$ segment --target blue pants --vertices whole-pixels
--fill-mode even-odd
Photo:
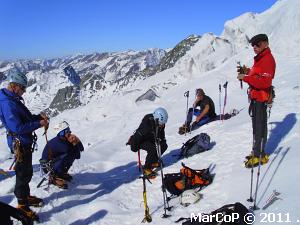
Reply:
[[[202,111],[198,109],[189,108],[189,109],[186,122],[187,122],[187,125],[190,125],[191,122],[194,114],[194,116],[198,116],[200,115]],[[209,122],[210,121],[210,117],[206,115],[206,116],[203,117],[197,124],[197,126],[201,126]]]
[[[54,171],[56,175],[61,175],[67,172],[68,172],[69,168],[71,167],[73,163],[76,158],[76,156],[73,152],[69,152],[61,155],[59,157],[55,158],[53,166]]]

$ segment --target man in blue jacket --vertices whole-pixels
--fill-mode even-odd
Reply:
[[[84,147],[78,137],[71,133],[69,125],[65,120],[57,125],[53,128],[57,131],[57,136],[49,141],[46,145],[43,151],[42,155],[41,162],[47,162],[52,161],[52,167],[53,171],[51,175],[51,183],[61,188],[65,189],[68,187],[66,181],[71,181],[72,177],[68,172],[73,163],[75,159],[80,159],[80,152],[84,151]]]
[[[38,220],[38,216],[28,206],[42,206],[42,199],[30,195],[30,189],[29,184],[31,180],[33,172],[32,165],[32,157],[33,147],[36,141],[36,135],[32,132],[41,127],[48,126],[48,119],[45,114],[35,115],[32,114],[25,105],[22,96],[25,92],[28,84],[27,77],[22,73],[18,71],[14,71],[9,74],[8,78],[9,82],[8,87],[0,90],[0,118],[7,131],[7,140],[10,148],[14,150],[16,157],[15,171],[16,175],[16,181],[14,193],[18,201],[18,208],[31,218],[34,220]]]

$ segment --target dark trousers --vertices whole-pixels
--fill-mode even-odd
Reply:
[[[7,204],[0,202],[0,212],[1,210],[0,219],[0,224],[7,225],[13,225],[13,221],[9,218],[12,217],[10,216],[15,217],[16,211],[16,209]]]
[[[250,106],[250,114],[252,117],[253,138],[253,148],[254,156],[259,157],[260,155],[260,151],[262,154],[262,158],[265,154],[265,146],[267,139],[267,132],[268,134],[267,125],[267,104],[262,102],[259,102],[252,100]]]
[[[16,162],[15,168],[16,180],[15,188],[14,193],[18,200],[18,203],[22,204],[26,204],[27,202],[27,198],[30,194],[30,189],[29,184],[31,180],[33,174],[32,161],[32,154],[30,149],[24,149],[24,153],[22,162]]]
[[[56,175],[63,175],[63,174],[68,172],[69,168],[71,167],[73,163],[76,158],[76,156],[74,152],[68,152],[70,153],[66,153],[58,157],[54,160],[54,163],[53,168]]]
[[[26,217],[22,212],[15,208],[5,203],[0,202],[0,224],[3,225],[12,225],[14,224],[10,217],[12,217],[22,222],[22,224],[27,225],[31,224],[29,218]]]
[[[156,146],[154,143],[148,141],[141,143],[140,148],[148,152],[147,153],[145,164],[144,167],[146,169],[150,169],[152,164],[153,163],[158,162],[158,157],[157,153]],[[167,144],[165,142],[161,142],[160,147],[161,145],[161,155],[165,152],[167,148]]]

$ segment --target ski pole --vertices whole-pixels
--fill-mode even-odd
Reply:
[[[138,163],[139,171],[140,173],[142,169],[142,165],[140,155],[140,150],[138,150]]]
[[[47,178],[48,180],[51,173],[51,171],[48,172],[48,173],[43,176],[41,181],[38,183],[37,188],[39,188],[43,183],[45,180],[46,182]]]
[[[260,172],[261,166],[261,162],[263,150],[263,144],[264,140],[262,137],[261,143],[260,154],[259,158],[259,162],[257,176],[256,188],[255,193],[254,204],[252,208],[253,210],[257,210],[260,208],[256,205],[257,197],[258,187]]]
[[[166,213],[166,210],[170,211],[171,209],[167,200],[168,198],[166,191],[166,190],[165,186],[164,181],[163,164],[161,158],[161,152],[160,145],[158,145],[159,159],[160,168],[162,183],[162,188],[164,204],[164,213],[162,217],[165,218],[167,218],[171,216]]]
[[[189,95],[189,91],[187,91],[183,94],[185,95],[183,96],[187,98],[186,107],[186,114],[185,129],[185,136],[187,132],[187,124],[188,110],[188,105]]]
[[[250,195],[249,199],[246,200],[249,202],[253,202],[252,191],[253,193],[253,179],[254,167],[252,162],[251,171],[251,175],[250,190]],[[253,133],[253,138],[252,151],[251,156],[253,160],[254,157],[254,153],[253,148],[254,150],[255,138]]]
[[[152,222],[152,217],[151,217],[149,208],[147,202],[147,196],[146,187],[146,183],[144,175],[143,174],[142,180],[143,178],[143,198],[144,204],[145,216],[143,220],[142,219],[142,223],[148,222],[148,223]]]
[[[240,80],[240,88],[243,89],[243,82],[244,81]],[[237,62],[238,66],[241,67],[242,67],[240,62]]]
[[[155,142],[157,154],[159,162],[161,175],[162,185],[163,198],[164,204],[164,213],[162,217],[163,218],[167,218],[171,216],[167,214],[166,210],[171,210],[171,208],[167,200],[168,199],[165,186],[164,183],[164,177],[162,161],[161,156],[160,139],[158,137],[158,131],[159,127],[158,120],[157,118],[155,121]]]
[[[195,104],[197,98],[198,90],[199,89],[196,89],[195,94],[195,99],[193,105],[192,114],[191,119],[192,117],[191,122],[192,125],[193,123],[192,124],[193,119],[196,105]],[[190,135],[192,130],[192,126],[191,124],[189,131]]]
[[[9,170],[12,170],[14,165],[16,162],[16,157],[15,157],[12,163],[9,168]]]
[[[226,81],[226,82],[223,86],[225,90],[224,100],[223,111],[223,116],[225,113],[225,109],[227,101],[227,89],[228,81]],[[224,117],[224,115],[222,118],[222,122]]]
[[[222,91],[221,84],[219,84],[219,101],[220,115],[220,122],[222,120],[223,116],[222,117],[222,112],[221,107],[222,109],[221,104],[221,93]]]

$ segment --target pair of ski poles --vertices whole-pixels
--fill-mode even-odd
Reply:
[[[261,167],[261,163],[263,148],[264,138],[262,138],[261,143],[260,153],[259,157],[259,161],[257,173],[256,185],[255,189],[254,198],[254,200],[252,196],[253,189],[253,185],[254,167],[253,163],[252,161],[251,172],[250,189],[250,195],[249,199],[246,200],[249,202],[253,202],[253,206],[249,208],[251,208],[254,212],[254,210],[258,210],[259,208],[256,204],[257,198],[258,188],[260,173]],[[254,156],[254,151],[252,151],[251,157],[253,160]],[[255,143],[254,135],[253,136],[253,148]]]

